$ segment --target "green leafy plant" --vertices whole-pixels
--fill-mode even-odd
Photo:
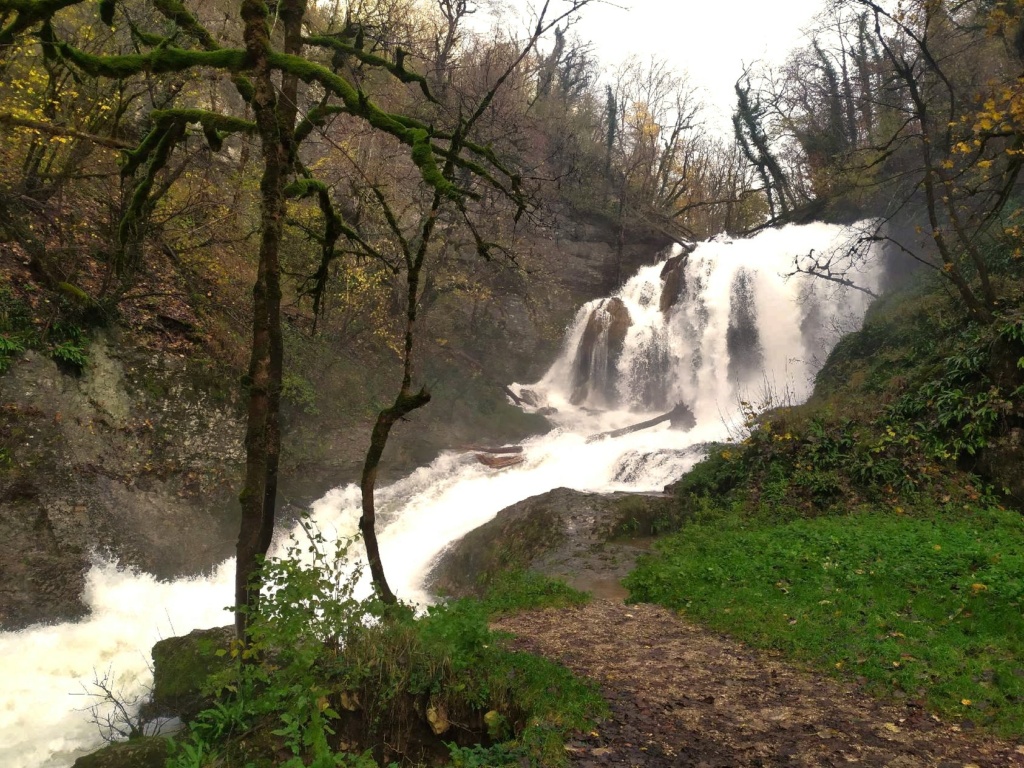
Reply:
[[[547,660],[506,649],[502,639],[487,627],[492,606],[473,600],[462,600],[431,607],[419,619],[408,606],[387,606],[377,600],[354,597],[361,570],[347,558],[351,541],[330,542],[306,522],[301,537],[291,538],[282,557],[268,559],[261,568],[266,591],[258,612],[250,617],[251,644],[235,648],[236,666],[210,680],[210,690],[220,695],[217,705],[199,715],[191,727],[188,750],[178,750],[172,768],[186,768],[197,754],[229,764],[247,764],[268,751],[288,755],[285,766],[367,766],[406,754],[385,744],[405,745],[409,723],[428,724],[446,734],[445,722],[457,722],[476,734],[477,744],[460,741],[451,758],[462,765],[513,753],[537,766],[564,763],[563,739],[568,730],[587,726],[604,706],[591,687]],[[571,590],[527,577],[515,591],[529,594],[531,601],[576,595]],[[354,751],[353,732],[362,746]]]
[[[287,372],[283,374],[281,394],[283,399],[299,408],[308,415],[319,415],[315,390],[312,384],[304,377],[293,372]]]
[[[0,334],[0,373],[4,373],[9,368],[11,358],[17,354],[23,352],[25,348],[22,342],[16,338],[5,334]]]

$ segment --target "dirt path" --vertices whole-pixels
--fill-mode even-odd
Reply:
[[[852,686],[793,668],[770,655],[752,650],[736,641],[689,624],[659,606],[627,605],[611,600],[595,600],[579,609],[526,613],[500,620],[498,628],[517,634],[516,645],[558,660],[598,683],[612,710],[610,719],[568,745],[573,764],[587,768],[610,766],[678,767],[771,766],[873,766],[948,768],[1024,766],[1024,746],[977,735],[963,728],[940,721],[914,705],[894,706],[869,698]]]

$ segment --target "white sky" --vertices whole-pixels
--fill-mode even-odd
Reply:
[[[733,85],[741,73],[743,64],[763,60],[774,62],[784,60],[786,52],[802,40],[802,31],[824,7],[826,0],[610,0],[588,4],[573,28],[578,36],[595,44],[595,51],[605,68],[610,70],[634,53],[644,60],[654,55],[669,61],[673,68],[688,73],[691,84],[707,90],[707,102],[717,110],[719,127],[727,127],[734,100]],[[543,0],[493,0],[493,6],[506,14],[524,13],[541,6]],[[551,11],[566,8],[564,0],[551,0]],[[484,22],[485,11],[482,7],[475,24]]]

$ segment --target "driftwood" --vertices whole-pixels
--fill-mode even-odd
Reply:
[[[519,445],[508,445],[510,446],[490,447],[484,447],[472,446],[465,449],[476,453],[493,454],[519,454],[523,453],[523,446]]]
[[[490,468],[496,469],[500,469],[519,464],[524,461],[524,456],[520,455],[496,455],[480,453],[474,455],[480,463]]]
[[[696,425],[695,418],[691,409],[684,403],[679,403],[671,410],[654,418],[615,430],[595,434],[588,437],[586,442],[591,443],[610,438],[615,438],[655,426],[666,421],[670,421],[672,428],[687,431]]]

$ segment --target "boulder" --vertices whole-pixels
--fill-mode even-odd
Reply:
[[[209,678],[216,673],[228,669],[234,663],[228,652],[234,637],[234,627],[215,628],[195,630],[187,635],[179,637],[173,637],[157,642],[152,651],[154,666],[154,682],[152,700],[146,709],[146,717],[167,716],[176,716],[186,723],[202,710],[212,706],[213,699],[207,690]],[[216,655],[221,650],[226,651],[221,656]]]
[[[551,577],[564,579],[577,588],[586,589],[588,581],[598,577],[622,577],[631,569],[638,550],[628,542],[610,543],[619,537],[646,534],[673,515],[675,508],[673,499],[654,494],[595,494],[559,488],[520,502],[500,511],[494,519],[451,544],[439,555],[427,580],[430,590],[452,596],[481,594],[497,574],[509,570],[533,570]]]
[[[161,736],[147,736],[124,742],[114,742],[95,752],[77,759],[71,768],[164,768],[168,757],[168,738]]]

